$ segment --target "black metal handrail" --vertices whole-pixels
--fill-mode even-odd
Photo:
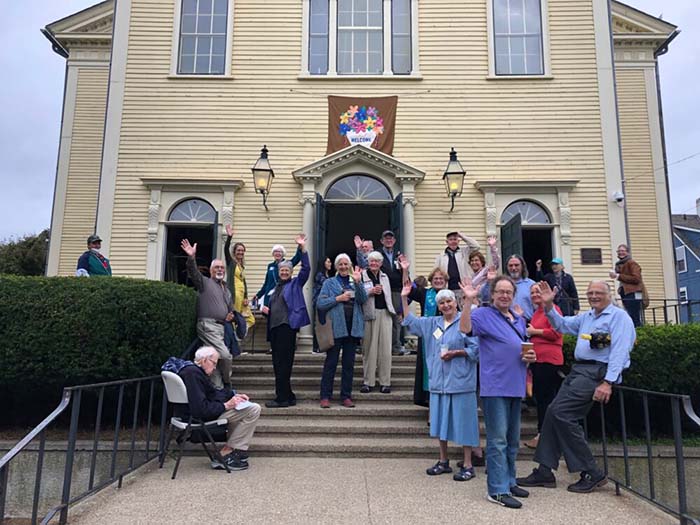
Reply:
[[[156,398],[156,386],[162,383],[159,375],[147,377],[68,387],[64,388],[60,403],[46,418],[23,438],[0,459],[0,525],[5,523],[5,510],[8,491],[9,469],[13,460],[35,440],[39,440],[37,462],[32,503],[31,524],[37,524],[38,518],[47,429],[72,404],[68,434],[62,492],[59,503],[50,509],[41,521],[42,524],[50,522],[60,512],[59,524],[66,524],[70,506],[112,484],[116,481],[121,488],[123,477],[160,456],[163,450],[167,407],[167,396],[162,392],[159,439],[157,448],[151,449],[153,411]],[[97,401],[91,457],[89,478],[86,489],[72,496],[73,470],[82,398],[84,393],[97,391]],[[95,484],[98,446],[102,424],[105,395],[106,389],[117,389],[116,414],[114,424],[114,437],[112,443],[109,476],[100,483]],[[126,467],[117,468],[117,457],[125,396],[127,387],[133,387],[133,400],[129,459]],[[140,459],[136,459],[136,432],[139,419],[139,409],[144,388],[148,388],[148,403],[145,455]]]
[[[700,299],[685,299],[651,298],[649,306],[642,310],[642,319],[644,324],[672,324],[700,322]],[[685,319],[682,318],[685,313]]]
[[[690,421],[700,429],[700,417],[695,413],[690,396],[685,395],[660,392],[615,385],[614,389],[619,405],[624,468],[624,479],[620,479],[609,472],[608,440],[606,430],[606,411],[604,405],[600,404],[602,448],[605,472],[609,480],[615,483],[616,492],[619,496],[621,488],[653,504],[668,513],[678,518],[681,525],[700,524],[700,516],[691,516],[688,512],[687,489],[685,471],[685,459],[683,451],[683,436],[681,416],[681,407]],[[678,506],[676,509],[658,498],[655,486],[649,402],[650,398],[670,402],[675,457]],[[649,491],[648,495],[640,488],[634,486],[631,477],[625,398],[626,394],[641,397],[642,405]]]

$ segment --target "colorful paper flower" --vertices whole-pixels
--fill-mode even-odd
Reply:
[[[372,131],[378,134],[382,134],[384,130],[383,120],[379,115],[377,108],[373,106],[368,107],[364,106],[350,105],[346,111],[339,116],[339,133],[346,136],[348,132],[353,131],[356,133],[362,133],[368,131]]]

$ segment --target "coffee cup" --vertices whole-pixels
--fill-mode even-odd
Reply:
[[[523,356],[528,352],[531,350],[534,350],[534,344],[531,342],[522,342],[521,345],[521,356]]]
[[[440,355],[442,356],[446,354],[449,350],[449,348],[447,344],[442,344],[440,347]]]

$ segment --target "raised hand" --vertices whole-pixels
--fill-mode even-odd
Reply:
[[[541,270],[543,265],[543,263],[541,259],[539,259],[535,262],[537,270]]]
[[[464,278],[459,284],[460,288],[464,294],[465,298],[465,303],[470,305],[478,295],[479,290],[480,286],[475,288],[472,284],[472,280],[469,278]]]
[[[410,266],[410,262],[407,257],[403,254],[399,255],[398,260],[400,266],[402,270],[408,270]]]
[[[232,226],[229,224],[228,223],[225,227],[226,232],[229,237],[233,237],[234,236],[234,232]]]
[[[491,281],[497,277],[497,270],[495,266],[492,265],[488,267],[487,276],[487,281]]]
[[[353,280],[358,284],[361,280],[361,269],[359,266],[355,266],[352,274]]]
[[[183,239],[181,242],[181,246],[183,250],[190,257],[195,257],[196,254],[197,244],[191,245],[188,239]]]
[[[409,280],[403,284],[403,286],[401,292],[402,297],[408,297],[411,292],[412,288],[412,284]]]
[[[487,244],[490,246],[494,246],[497,242],[497,237],[494,235],[489,235],[487,238]]]
[[[306,234],[300,233],[295,237],[295,241],[298,246],[302,248],[302,250],[304,249],[306,244],[307,238]]]
[[[550,285],[545,281],[540,281],[538,284],[542,300],[547,309],[551,309],[557,292],[558,288],[551,289]]]
[[[362,247],[363,240],[362,239],[359,235],[355,235],[353,239],[356,249],[361,249]]]
[[[514,303],[512,307],[513,310],[517,315],[522,317],[524,314],[524,312],[522,308],[516,303]]]

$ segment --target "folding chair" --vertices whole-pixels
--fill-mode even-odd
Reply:
[[[224,419],[205,421],[190,416],[187,421],[175,416],[171,417],[166,444],[161,456],[159,468],[163,466],[174,432],[179,432],[175,440],[179,445],[175,465],[171,479],[175,479],[183,452],[185,442],[190,439],[192,431],[203,431],[208,441],[213,446],[211,451],[203,439],[199,440],[211,461],[217,460],[222,463],[227,473],[231,472],[218,450],[209,429],[227,425],[228,421]],[[173,405],[188,405],[188,400],[186,388],[180,376],[172,372],[162,371],[161,374],[169,403]]]

